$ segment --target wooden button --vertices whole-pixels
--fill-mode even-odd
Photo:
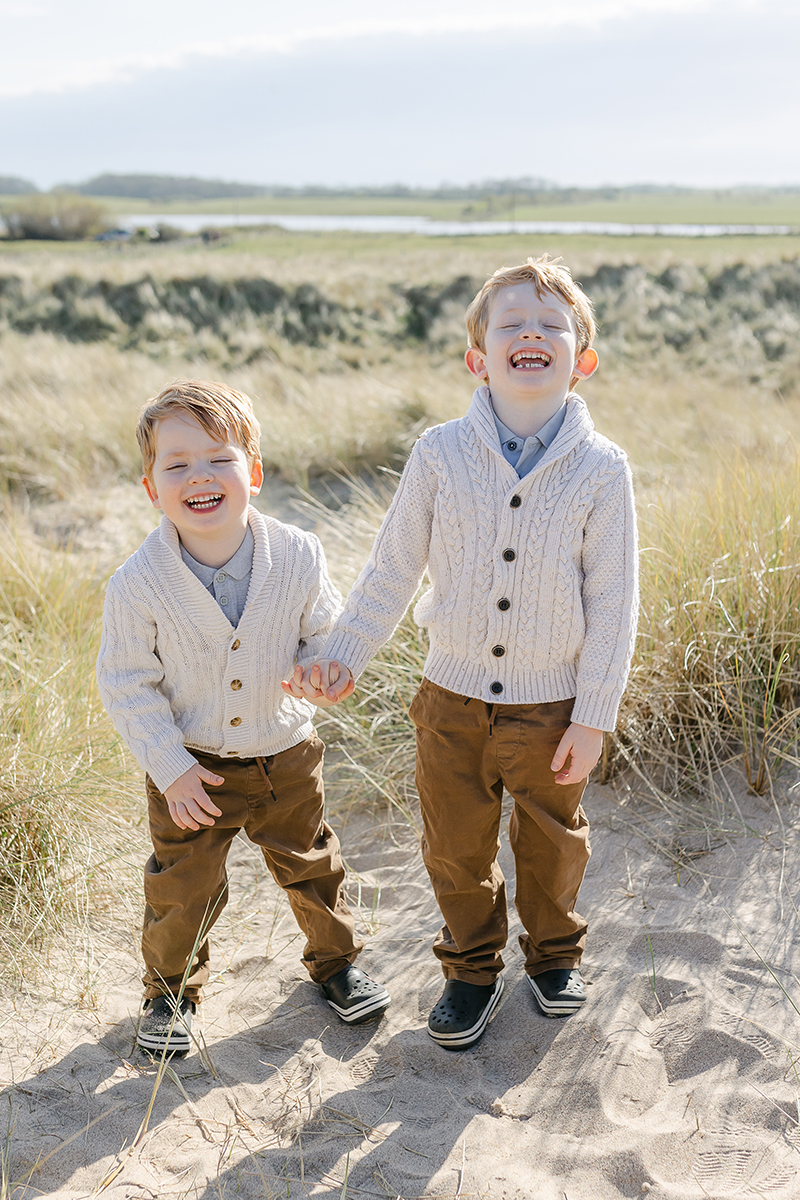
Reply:
[[[235,727],[239,726],[242,722],[242,718],[236,717],[230,720],[230,725]]]
[[[232,690],[237,691],[241,689],[243,685],[241,681],[235,678],[230,685]]]
[[[239,639],[236,639],[232,644],[231,648],[232,650],[236,650],[239,648],[241,644]]]

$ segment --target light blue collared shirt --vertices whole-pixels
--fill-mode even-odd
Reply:
[[[180,549],[183,562],[202,583],[217,602],[233,627],[237,626],[245,606],[252,570],[254,543],[252,532],[248,524],[243,542],[229,561],[220,567],[210,567],[195,560],[181,543]]]
[[[492,412],[500,440],[501,450],[506,461],[515,468],[520,479],[526,476],[541,458],[560,430],[566,414],[566,401],[538,433],[527,438],[523,438],[516,434],[501,422],[492,408]]]

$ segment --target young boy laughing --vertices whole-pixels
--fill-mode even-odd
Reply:
[[[445,922],[433,946],[447,983],[428,1020],[429,1035],[447,1049],[463,1049],[480,1039],[500,1000],[507,917],[504,881],[496,859],[504,787],[515,800],[508,833],[516,862],[516,905],[522,925],[526,976],[541,1012],[554,1018],[575,1012],[587,999],[579,968],[588,925],[574,908],[589,856],[588,824],[580,802],[588,775],[600,757],[604,731],[613,730],[633,648],[637,608],[637,545],[631,476],[623,451],[596,432],[584,402],[571,388],[597,369],[591,304],[563,265],[545,256],[492,274],[468,308],[466,366],[479,383],[466,416],[427,430],[416,444],[366,565],[349,597],[318,664],[297,669],[287,686],[291,694],[323,702],[349,696],[356,678],[399,622],[427,570],[431,585],[415,607],[415,618],[431,635],[422,683],[409,711],[417,732],[417,782],[423,820],[422,854]]]
[[[147,494],[164,515],[159,526],[113,576],[108,585],[98,671],[101,696],[118,730],[145,771],[153,854],[145,866],[145,915],[143,937],[145,1005],[136,1040],[145,1050],[184,1053],[190,1049],[192,1015],[209,972],[208,932],[227,902],[226,858],[233,838],[242,828],[259,847],[276,882],[283,888],[306,939],[303,963],[331,1006],[346,1023],[357,1023],[384,1010],[390,1001],[387,991],[352,964],[361,948],[343,893],[344,872],[338,839],[323,817],[322,744],[311,723],[312,707],[283,693],[279,681],[300,661],[314,657],[325,643],[340,605],[317,537],[258,513],[249,503],[263,483],[258,427],[249,398],[218,383],[179,380],[144,406],[137,428]]]

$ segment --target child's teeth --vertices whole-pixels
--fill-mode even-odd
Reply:
[[[192,500],[188,501],[189,506],[195,509],[201,509],[210,507],[216,504],[222,499],[220,495],[201,500]]]

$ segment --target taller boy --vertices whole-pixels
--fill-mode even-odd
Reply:
[[[588,926],[574,909],[589,855],[587,820],[580,804],[588,775],[600,756],[604,730],[613,730],[633,648],[637,605],[637,547],[631,478],[624,452],[595,431],[586,406],[570,387],[597,367],[591,304],[564,266],[546,256],[492,274],[467,310],[467,368],[480,381],[467,415],[426,431],[416,444],[374,547],[317,666],[294,674],[294,694],[332,698],[353,690],[344,666],[356,677],[391,633],[428,569],[431,585],[415,608],[416,621],[430,630],[430,645],[421,686],[409,710],[417,731],[417,780],[423,819],[423,855],[445,922],[433,946],[448,983],[427,1024],[432,1038],[448,1049],[462,1049],[480,1038],[500,999],[507,919],[504,883],[496,858],[504,786],[515,799],[509,831],[517,872],[516,906],[526,934],[521,938],[527,977],[542,1013],[559,1017],[575,1011],[587,998],[578,968]]]

